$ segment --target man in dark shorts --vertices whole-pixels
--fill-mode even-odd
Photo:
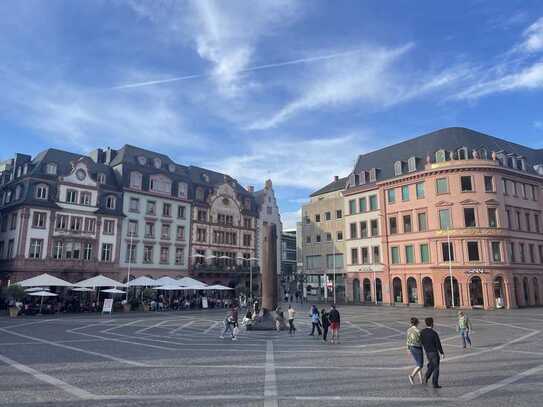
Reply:
[[[330,311],[328,315],[328,318],[330,322],[330,327],[332,334],[331,342],[332,344],[337,343],[335,344],[339,343],[339,339],[340,319],[340,315],[338,311],[337,310],[335,305],[332,305]]]

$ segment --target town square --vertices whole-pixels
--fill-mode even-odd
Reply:
[[[0,406],[441,406],[539,406],[543,397],[543,95],[543,3],[538,0],[483,1],[273,0],[7,0],[0,3],[0,399]]]

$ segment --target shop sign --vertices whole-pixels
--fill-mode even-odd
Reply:
[[[466,271],[466,274],[487,274],[488,272],[483,269],[479,268],[475,268]]]

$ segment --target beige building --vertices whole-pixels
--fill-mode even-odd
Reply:
[[[358,303],[362,302],[367,303],[382,302],[382,295],[375,295],[381,291],[375,284],[379,285],[382,280],[377,278],[383,275],[383,258],[382,239],[384,227],[380,210],[382,205],[379,201],[379,191],[378,188],[360,191],[356,189],[351,189],[352,193],[344,198],[344,221],[345,229],[344,233],[345,257],[345,277],[346,295],[349,300]]]
[[[301,262],[304,275],[303,290],[303,295],[310,300],[326,300],[333,301],[334,293],[334,278],[335,280],[335,292],[337,301],[344,301],[345,295],[344,272],[344,255],[345,251],[344,232],[345,228],[344,221],[344,200],[342,192],[345,186],[346,179],[335,176],[334,181],[311,195],[310,202],[302,207],[302,249],[303,257],[297,261]]]

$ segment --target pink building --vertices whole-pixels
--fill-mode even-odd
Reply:
[[[345,278],[346,298],[349,302],[417,304],[442,308],[452,305],[465,308],[478,307],[487,308],[543,305],[543,228],[541,212],[543,208],[543,151],[529,148],[464,128],[447,128],[360,156],[343,192],[345,201],[346,271]],[[372,207],[364,202],[372,196]]]

